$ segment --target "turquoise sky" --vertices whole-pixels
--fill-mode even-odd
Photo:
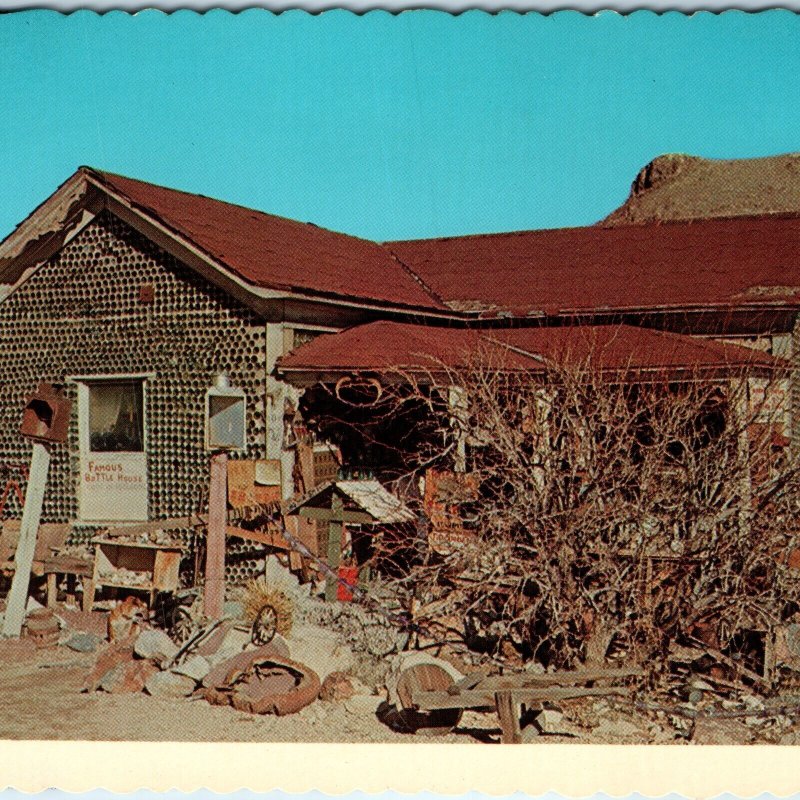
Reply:
[[[270,14],[259,10],[244,12],[106,14],[31,11],[0,15],[0,236],[5,235],[82,163],[368,237],[382,239],[586,224],[597,220],[623,201],[637,169],[661,152],[680,151],[712,157],[742,157],[800,150],[800,18],[788,12],[663,15],[641,12],[625,17],[609,12],[591,18],[569,11],[547,16],[469,12],[455,18],[442,12],[371,13],[360,17],[347,12]]]

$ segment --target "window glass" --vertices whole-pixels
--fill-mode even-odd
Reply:
[[[122,381],[120,382],[100,382],[89,385],[89,420],[90,450],[96,452],[143,452],[143,387],[141,381]]]
[[[293,332],[293,349],[299,348],[303,345],[308,343],[324,333],[324,331],[301,329],[295,328]]]

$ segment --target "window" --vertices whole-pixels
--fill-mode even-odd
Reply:
[[[329,332],[325,330],[312,330],[295,328],[293,331],[293,342],[292,349],[298,348],[312,341],[321,335]]]
[[[143,385],[141,381],[104,381],[89,384],[89,433],[90,451],[95,452],[142,452],[144,443],[143,398]]]

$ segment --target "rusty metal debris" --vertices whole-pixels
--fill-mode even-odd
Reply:
[[[213,669],[203,681],[204,695],[209,702],[219,705],[231,705],[238,710],[250,713],[284,715],[295,713],[317,699],[321,686],[319,678],[315,672],[303,664],[275,655],[275,649],[268,645],[252,651],[241,653]]]

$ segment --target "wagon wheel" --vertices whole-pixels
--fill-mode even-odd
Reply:
[[[455,684],[453,677],[440,666],[433,664],[419,664],[410,667],[402,672],[397,682],[397,692],[402,708],[402,724],[408,727],[411,732],[427,735],[443,735],[450,732],[460,722],[464,708],[456,708],[426,711],[417,709],[413,702],[414,693],[421,691],[446,691]]]
[[[190,609],[180,606],[175,611],[175,618],[169,632],[170,636],[178,645],[182,645],[187,642],[197,629],[197,623]]]
[[[251,638],[252,643],[258,646],[262,646],[271,642],[275,635],[277,629],[278,615],[276,609],[271,605],[267,604],[260,609],[252,625]]]

